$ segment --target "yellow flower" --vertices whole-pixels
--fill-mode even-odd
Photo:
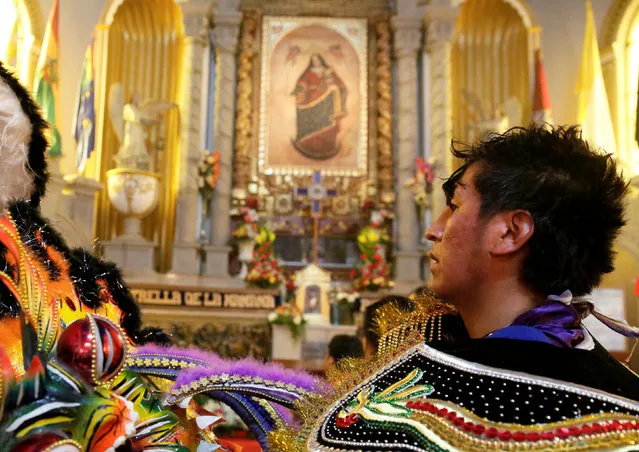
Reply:
[[[272,277],[269,277],[269,283],[271,284],[275,283],[276,279],[274,276],[270,276]]]

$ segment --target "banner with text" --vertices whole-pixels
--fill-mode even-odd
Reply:
[[[273,310],[279,303],[279,296],[271,294],[249,293],[228,293],[209,291],[183,290],[177,289],[141,289],[131,288],[130,290],[132,295],[139,304],[144,305],[182,306],[229,309],[254,310]]]

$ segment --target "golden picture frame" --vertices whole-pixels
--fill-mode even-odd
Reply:
[[[304,315],[307,320],[312,323],[330,323],[330,308],[328,295],[331,287],[331,274],[314,264],[311,264],[296,273],[296,282],[297,286],[296,295],[296,304],[298,308]]]
[[[258,155],[258,173],[267,175],[288,174],[298,176],[309,175],[318,169],[323,175],[360,177],[367,175],[368,123],[368,43],[366,19],[309,17],[264,16],[262,23],[262,52],[260,84]]]

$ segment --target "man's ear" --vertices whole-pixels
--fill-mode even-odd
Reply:
[[[530,212],[523,210],[514,210],[500,213],[496,215],[491,226],[495,228],[495,232],[490,255],[501,256],[513,253],[518,251],[527,243],[534,233],[534,220]]]

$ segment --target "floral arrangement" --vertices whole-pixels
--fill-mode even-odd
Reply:
[[[290,303],[295,300],[297,287],[296,280],[296,275],[294,274],[286,279],[284,286],[284,299],[286,303]]]
[[[338,291],[335,297],[335,301],[338,303],[343,303],[354,304],[357,300],[359,297],[359,293],[355,292],[342,291]]]
[[[259,232],[255,238],[256,247],[253,253],[253,257],[248,266],[248,272],[246,276],[246,281],[251,284],[263,288],[276,288],[280,286],[283,281],[282,273],[280,263],[275,257],[273,250],[273,243],[275,239],[275,235],[273,231],[265,225],[259,226]]]
[[[390,245],[392,241],[387,231],[387,220],[393,219],[392,213],[384,209],[378,210],[373,210],[370,216],[370,223],[362,229],[358,234],[357,238],[358,246],[361,252],[371,256],[375,250],[376,245],[378,250],[380,249],[379,245]]]
[[[285,303],[279,306],[267,316],[270,324],[285,325],[289,327],[294,340],[298,340],[302,335],[306,321],[298,308],[294,302],[288,302],[290,303]]]
[[[392,288],[394,284],[390,277],[390,267],[385,261],[384,257],[376,250],[371,258],[364,253],[360,254],[361,262],[358,268],[351,270],[350,275],[353,280],[353,289],[359,291],[369,291],[374,292],[383,289]]]
[[[236,229],[232,232],[232,236],[237,242],[246,241],[255,241],[259,228],[259,215],[257,211],[257,202],[252,200],[247,202],[246,206],[239,208],[239,212],[240,222]]]
[[[357,241],[360,252],[360,264],[358,268],[352,270],[350,275],[353,280],[353,288],[357,291],[375,291],[392,287],[393,283],[390,279],[390,268],[386,261],[384,249],[382,245],[386,245],[390,243],[390,239],[386,231],[386,220],[392,218],[391,214],[383,210],[378,211],[373,211],[370,222],[358,233]]]
[[[212,152],[205,151],[202,156],[198,170],[198,181],[200,194],[204,200],[210,200],[216,187],[220,172],[220,155],[218,151]]]
[[[428,208],[430,204],[429,197],[428,195],[432,192],[432,184],[435,176],[432,163],[424,161],[423,157],[418,157],[415,163],[416,169],[416,173],[414,177],[405,182],[404,186],[411,189],[413,192],[414,201],[419,208]]]

